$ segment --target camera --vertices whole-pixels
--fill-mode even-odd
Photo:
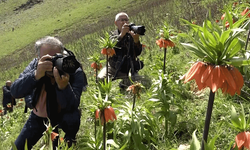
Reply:
[[[66,73],[71,74],[75,73],[75,72],[80,66],[80,64],[76,59],[74,55],[65,56],[65,55],[58,53],[51,57],[53,58],[49,61],[52,61],[53,65],[53,66],[57,67],[57,70],[58,68],[60,74]]]
[[[146,26],[139,25],[141,26],[136,26],[136,25],[132,23],[132,24],[129,25],[130,30],[131,30],[140,35],[146,35],[144,34],[146,30],[145,27]]]

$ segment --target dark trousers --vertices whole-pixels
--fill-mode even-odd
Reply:
[[[13,112],[13,107],[4,107],[4,115],[8,114],[7,113],[7,111],[12,112]]]
[[[46,118],[39,117],[32,112],[34,111],[31,111],[31,115],[29,117],[15,142],[15,144],[18,150],[24,150],[25,146],[25,142],[27,138],[27,145],[29,150],[32,148],[43,135],[43,133],[46,129],[46,125],[45,127],[44,122],[47,123],[48,121],[48,119]]]
[[[48,119],[46,118],[39,117],[32,112],[34,111],[31,111],[31,115],[29,117],[15,142],[15,144],[18,150],[24,150],[26,138],[27,140],[27,145],[29,150],[31,150],[31,149],[43,135],[43,132],[46,131],[46,125],[45,127],[44,123],[48,124]],[[64,138],[68,143],[70,147],[73,141],[74,143],[76,134],[78,132],[80,124],[80,113],[79,115],[75,113],[70,113],[68,114],[63,115],[62,119],[59,125],[57,126],[60,128],[62,128],[65,133],[65,136]],[[58,142],[58,136],[53,142],[54,150]],[[58,128],[55,128],[57,129],[53,131],[58,133]],[[54,127],[53,123],[52,126]],[[75,117],[78,116],[77,118]]]

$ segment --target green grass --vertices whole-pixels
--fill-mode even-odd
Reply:
[[[70,2],[66,0],[55,0],[53,1],[45,1],[42,3],[36,5],[29,9],[25,10],[16,11],[15,13],[11,12],[16,7],[20,5],[24,0],[14,4],[10,1],[0,4],[0,9],[5,11],[1,11],[0,16],[6,15],[3,20],[1,19],[0,41],[1,41],[0,49],[1,57],[9,54],[13,52],[18,49],[21,49],[43,36],[50,35],[55,35],[61,32],[65,31],[65,29],[73,26],[77,23],[84,27],[93,26],[97,24],[98,18],[102,18],[106,16],[110,16],[111,12],[119,12],[119,6],[126,6],[133,7],[130,1],[120,1],[114,0],[104,1],[106,0],[90,1],[86,0],[82,1],[78,0]],[[133,4],[144,3],[147,1],[138,1]],[[12,33],[12,28],[15,30]],[[113,18],[110,20],[114,20]]]
[[[197,20],[198,23],[203,20],[208,8],[214,9],[213,14],[215,18],[220,18],[220,11],[227,1],[214,1],[210,0],[192,4],[185,0],[180,0],[176,1],[170,0],[149,0],[145,1],[141,0],[128,1],[120,0],[77,0],[73,1],[59,0],[44,1],[44,3],[36,5],[32,8],[28,10],[22,11],[17,14],[12,10],[26,1],[22,0],[15,2],[8,1],[0,4],[0,24],[0,59],[1,76],[0,85],[3,85],[7,79],[15,80],[34,56],[33,47],[28,45],[33,45],[35,40],[46,35],[58,35],[69,49],[73,50],[83,65],[88,78],[89,86],[87,91],[82,93],[80,108],[82,109],[81,126],[77,136],[78,142],[77,146],[81,149],[86,141],[85,137],[93,137],[94,130],[94,126],[91,120],[93,113],[91,105],[95,104],[93,97],[93,92],[96,87],[94,73],[90,66],[91,62],[87,58],[91,56],[94,52],[101,52],[97,40],[107,31],[114,30],[115,27],[113,23],[115,14],[121,11],[127,12],[130,16],[130,20],[136,24],[145,25],[147,30],[145,35],[141,37],[141,42],[147,46],[143,51],[140,57],[144,62],[145,66],[140,72],[140,74],[149,78],[154,83],[158,80],[159,73],[163,65],[163,52],[155,43],[159,28],[162,27],[164,21],[168,22],[177,30],[184,31],[188,29],[180,24],[179,18],[184,18],[188,20]],[[159,138],[158,149],[165,150],[176,148],[181,144],[190,144],[192,132],[197,129],[197,137],[201,141],[203,132],[205,116],[209,92],[209,89],[199,92],[193,81],[186,84],[179,83],[178,85],[172,78],[176,79],[185,73],[190,66],[190,62],[197,60],[190,52],[184,49],[177,43],[180,53],[178,54],[172,54],[173,49],[168,49],[166,65],[167,64],[166,75],[169,75],[169,86],[182,92],[181,98],[174,97],[175,105],[171,105],[171,110],[176,110],[178,103],[180,111],[176,124],[172,130],[176,132],[166,139],[162,139],[164,124],[159,121],[157,125],[162,130],[158,132]],[[245,108],[249,108],[249,102],[241,100],[237,101],[238,97],[227,97],[218,92],[215,97],[215,101],[210,128],[209,137],[210,138],[220,135],[215,144],[218,149],[228,149],[233,142],[237,132],[230,127],[230,108],[233,104],[239,112],[239,102],[243,103]],[[2,146],[0,150],[10,148],[10,143],[14,141],[18,135],[29,114],[23,114],[23,107],[18,107],[11,113],[1,119],[0,128],[1,137],[0,142]],[[119,103],[125,99],[131,103],[129,94],[121,94],[118,87],[119,81],[112,82],[112,98]],[[145,107],[154,106],[154,103],[149,102],[150,97],[154,94],[152,86],[143,92],[137,106]],[[42,138],[37,144],[34,149],[39,149],[43,142]],[[16,27],[13,33],[11,27]],[[186,39],[179,39],[177,40],[184,41]],[[156,115],[151,118],[156,119]],[[0,92],[0,98],[3,96]],[[118,119],[117,124],[119,124],[119,118]]]

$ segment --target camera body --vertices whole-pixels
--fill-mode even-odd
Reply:
[[[56,53],[52,58],[50,61],[53,63],[53,67],[54,66],[58,69],[60,74],[66,73],[70,74],[74,74],[76,70],[80,67],[80,64],[76,59],[74,55],[69,55],[69,56],[58,53]]]
[[[141,26],[136,26],[136,25],[132,23],[129,25],[130,31],[132,31],[130,30],[134,31],[134,33],[141,35],[146,35],[144,34],[146,30],[145,27],[146,26],[139,25]]]

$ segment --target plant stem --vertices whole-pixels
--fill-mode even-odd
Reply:
[[[166,54],[167,48],[164,48],[164,59],[163,72],[165,75],[165,67],[166,61],[165,63],[166,59]]]
[[[96,139],[97,141],[96,136],[96,132],[97,134],[96,129],[96,118],[95,121],[95,129],[94,127],[95,131],[95,142],[96,150],[97,150],[97,142]]]
[[[213,106],[215,93],[210,90],[210,92],[208,104],[206,116],[205,125],[203,135],[202,146],[202,150],[204,150],[204,142],[207,142],[208,132],[209,132],[209,128],[211,117]]]
[[[249,39],[250,33],[250,28],[247,36],[247,40],[245,46],[245,52],[247,49],[247,47]]]
[[[133,103],[132,110],[134,110],[135,105],[135,101],[136,97],[134,93],[133,98]]]
[[[102,115],[104,121],[103,130],[103,149],[106,150],[106,122],[104,113],[104,109],[103,108],[102,113],[103,117]]]
[[[106,54],[106,78],[108,84],[108,54]]]
[[[98,83],[97,74],[98,72],[96,67],[96,83]]]

